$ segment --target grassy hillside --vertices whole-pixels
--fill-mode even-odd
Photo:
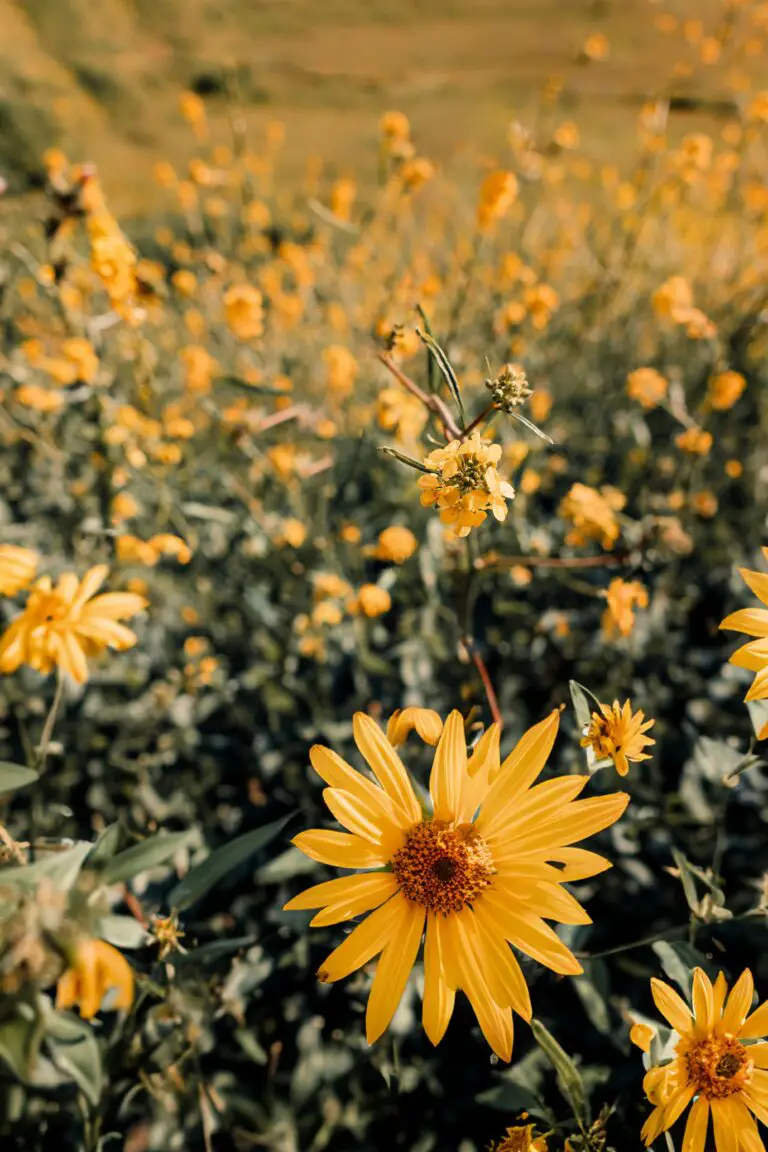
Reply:
[[[714,67],[702,65],[697,44],[685,41],[685,19],[698,18],[705,34],[716,34],[723,7],[712,0],[682,0],[664,7],[645,0],[472,0],[380,0],[360,6],[341,0],[320,4],[297,0],[99,0],[0,0],[0,170],[14,191],[22,191],[40,174],[39,154],[53,142],[99,165],[117,210],[132,214],[150,210],[156,201],[150,173],[152,162],[163,157],[182,164],[190,156],[190,136],[179,128],[178,98],[189,86],[206,94],[214,116],[224,121],[239,111],[254,134],[270,118],[284,121],[289,131],[285,163],[291,168],[312,152],[335,164],[373,170],[375,122],[381,110],[394,105],[408,113],[424,151],[443,163],[468,145],[499,151],[511,113],[531,106],[542,84],[554,76],[565,85],[560,109],[580,109],[579,122],[588,126],[585,150],[613,150],[627,138],[628,111],[667,82],[675,62],[691,63],[692,74],[675,81],[678,92],[715,100],[723,93],[729,53]],[[579,51],[588,33],[602,30],[610,42],[610,55],[598,64],[579,63]],[[678,18],[678,31],[659,36],[653,21],[670,6]]]

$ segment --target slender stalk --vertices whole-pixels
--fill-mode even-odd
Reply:
[[[466,439],[473,430],[492,413],[496,410],[496,405],[491,403],[465,427],[462,435],[462,439]]]
[[[378,358],[404,387],[413,395],[417,397],[423,405],[437,417],[443,425],[446,439],[461,439],[464,434],[462,430],[456,423],[444,402],[436,395],[427,394],[396,365],[386,353],[380,352]]]
[[[42,776],[50,748],[54,729],[63,700],[64,688],[64,676],[59,674],[53,702],[45,722],[40,741],[35,752],[35,761],[33,767]]]

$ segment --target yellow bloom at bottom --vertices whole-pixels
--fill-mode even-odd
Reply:
[[[581,741],[581,747],[591,747],[598,760],[611,758],[620,776],[628,775],[630,762],[635,763],[651,758],[644,750],[646,746],[654,744],[654,740],[643,734],[654,725],[655,720],[644,721],[644,714],[641,710],[633,714],[629,700],[622,706],[615,700],[611,706],[600,704],[600,712],[592,712],[590,725]]]
[[[722,971],[713,985],[702,969],[696,968],[693,974],[692,1003],[691,1008],[668,984],[653,978],[650,986],[657,1007],[678,1037],[673,1061],[651,1067],[644,1079],[644,1091],[655,1108],[643,1127],[642,1138],[648,1147],[679,1118],[692,1101],[681,1148],[687,1152],[705,1152],[710,1114],[714,1130],[714,1146],[718,1152],[765,1152],[754,1118],[768,1124],[768,1043],[763,1039],[768,1029],[768,1001],[751,1011],[754,987],[751,971],[745,970],[728,995],[728,986]]]
[[[85,939],[78,944],[73,965],[63,973],[57,984],[56,995],[56,1009],[61,1010],[78,1005],[82,1018],[90,1020],[99,1012],[104,995],[111,989],[117,989],[113,1009],[129,1010],[133,1002],[134,986],[133,970],[119,951],[104,941],[91,939]]]
[[[548,1144],[544,1137],[533,1137],[534,1125],[507,1127],[505,1137],[499,1142],[492,1145],[488,1152],[547,1152]]]
[[[367,1006],[366,1031],[369,1044],[379,1038],[390,1024],[424,940],[423,1028],[434,1045],[440,1042],[450,1022],[458,989],[468,997],[485,1038],[500,1058],[510,1060],[513,1043],[513,1011],[529,1022],[532,1015],[530,996],[520,965],[509,944],[561,975],[579,975],[581,965],[546,920],[569,924],[590,923],[587,913],[562,885],[603,872],[610,864],[600,856],[572,845],[616,822],[629,800],[622,793],[577,800],[589,778],[570,775],[536,784],[554,743],[559,723],[559,710],[526,732],[502,764],[499,751],[500,725],[491,725],[468,756],[463,717],[456,710],[447,718],[435,750],[429,785],[431,808],[424,811],[398,752],[370,716],[358,712],[353,719],[354,740],[375,779],[356,770],[330,749],[316,745],[310,750],[311,765],[327,785],[322,798],[345,831],[318,829],[302,832],[292,842],[312,860],[361,872],[319,884],[288,901],[287,910],[319,909],[311,926],[344,923],[368,913],[321,965],[318,976],[323,983],[336,982],[379,957]]]

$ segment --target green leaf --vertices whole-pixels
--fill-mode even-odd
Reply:
[[[104,884],[124,882],[165,862],[190,840],[194,829],[189,829],[183,832],[159,833],[119,853],[110,860],[99,876]]]
[[[534,1037],[556,1071],[558,1087],[565,1098],[571,1105],[576,1119],[583,1128],[589,1125],[589,1115],[584,1085],[579,1071],[574,1062],[544,1025],[538,1019],[533,1019],[531,1025]]]
[[[680,874],[680,878],[686,900],[691,911],[698,915],[700,910],[700,903],[693,873],[684,854],[674,847],[671,853]]]
[[[512,417],[549,444],[553,444],[554,442],[551,437],[540,429],[536,425],[521,414],[516,412],[509,413]]]
[[[119,821],[106,827],[101,833],[97,839],[88,858],[89,868],[95,865],[100,866],[116,854],[123,834],[123,830]]]
[[[57,889],[67,891],[74,883],[92,847],[91,841],[81,841],[66,849],[48,852],[40,859],[31,864],[10,868],[4,868],[2,874],[3,882],[34,888],[44,879],[50,880]]]
[[[417,327],[416,331],[420,338],[427,348],[444,379],[458,410],[462,424],[466,423],[465,413],[458,380],[446,354],[434,338],[429,334]]]
[[[30,1014],[29,1018],[17,1015],[0,1024],[0,1058],[11,1070],[20,1081],[27,1082],[30,1073],[32,1061],[32,1039],[36,1029],[36,1018]]]
[[[755,735],[758,740],[768,738],[768,700],[756,700],[747,702],[747,707],[750,717]]]
[[[287,816],[241,836],[211,853],[202,863],[192,869],[172,890],[168,897],[169,906],[181,909],[187,908],[201,898],[213,887],[281,833],[293,814]]]
[[[138,920],[129,915],[110,914],[102,917],[98,922],[97,932],[100,937],[117,948],[138,948],[144,945],[149,938],[146,930]]]
[[[569,686],[571,697],[579,728],[583,729],[590,725],[592,712],[599,703],[592,693],[586,688],[575,680],[569,680]]]
[[[6,761],[0,761],[0,793],[7,793],[30,784],[39,778],[38,772],[27,767]]]
[[[679,987],[686,998],[690,998],[691,988],[691,966],[682,945],[662,941],[658,941],[651,946],[658,957],[665,975]]]
[[[571,982],[577,994],[592,1025],[603,1035],[610,1035],[612,1031],[610,1014],[606,1000],[596,984],[590,977],[589,969],[585,967],[585,974],[574,978]]]
[[[95,1107],[99,1104],[103,1081],[101,1055],[98,1043],[90,1027],[74,1040],[58,1040],[49,1034],[46,1040],[46,1046],[53,1062],[58,1069],[68,1074],[81,1090],[90,1104]]]

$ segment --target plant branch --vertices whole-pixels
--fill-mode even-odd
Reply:
[[[447,439],[461,439],[464,434],[454,420],[449,410],[443,401],[437,395],[425,393],[409,376],[405,375],[386,353],[382,352],[377,356],[383,364],[408,391],[413,395],[430,411],[438,418],[443,425],[445,435]]]

